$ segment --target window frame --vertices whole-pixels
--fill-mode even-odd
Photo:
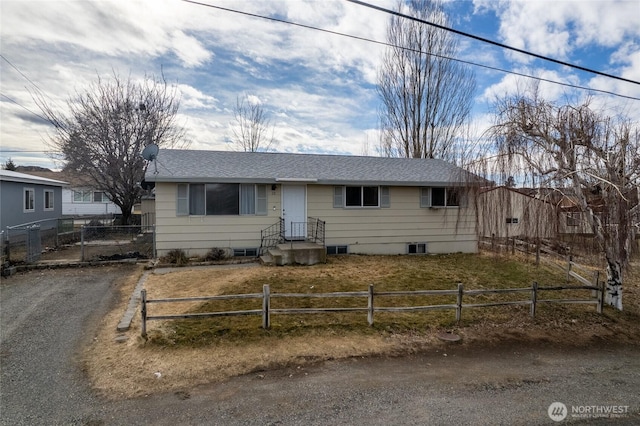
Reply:
[[[55,210],[55,191],[51,189],[45,189],[43,192],[43,201],[44,211],[51,211]]]
[[[101,204],[106,203],[108,199],[104,191],[92,191],[92,203],[97,203]],[[100,194],[100,201],[96,201],[96,194]]]
[[[79,190],[73,190],[73,203],[85,204],[89,204],[94,202],[93,199],[93,195],[94,191],[92,190],[83,189]],[[80,200],[76,200],[76,194],[80,194]]]
[[[176,216],[190,216],[189,193],[189,184],[183,183],[179,183],[176,187]],[[180,188],[183,188],[183,194],[181,194]]]
[[[207,183],[178,183],[176,189],[176,216],[194,216],[198,217],[213,216],[268,216],[268,211],[267,206],[268,202],[267,189],[267,184],[216,183],[212,182]],[[208,185],[220,185],[235,186],[237,190],[237,213],[208,213],[207,202]],[[253,209],[249,212],[243,209],[243,196],[252,186],[253,198],[253,202],[250,204]],[[197,200],[194,199],[197,190],[203,192],[197,196],[202,198],[198,204],[194,204]],[[203,209],[203,213],[198,212]],[[193,212],[197,209],[198,213]],[[213,191],[213,188],[208,189]]]
[[[566,226],[572,228],[580,226],[581,218],[581,212],[570,212],[566,214]]]
[[[420,242],[416,243],[407,243],[406,249],[406,253],[409,255],[424,255],[429,254],[428,251],[428,246],[427,242]],[[412,248],[413,246],[413,250],[412,252]]]
[[[31,187],[23,187],[23,201],[22,205],[24,213],[31,213],[35,212],[35,188]],[[29,201],[30,207],[27,206],[27,201]]]
[[[332,194],[333,202],[333,208],[356,209],[369,209],[390,208],[390,190],[388,186],[378,185],[341,185],[339,186],[334,186]],[[352,204],[348,206],[347,202],[349,189],[354,189],[359,187],[359,205]],[[366,188],[376,188],[376,204],[365,205],[365,195]]]
[[[436,187],[420,187],[420,192],[419,197],[420,207],[423,208],[437,209],[446,208],[450,209],[463,207],[463,197],[458,187],[446,187],[438,186]],[[434,205],[433,202],[433,189],[444,190],[442,197],[445,203]],[[450,204],[450,200],[452,200],[454,196],[457,198],[457,204]],[[455,195],[451,192],[455,190]]]

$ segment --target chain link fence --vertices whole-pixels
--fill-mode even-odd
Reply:
[[[150,224],[140,225],[116,225],[113,217],[65,218],[40,221],[7,228],[1,231],[2,266],[6,266],[42,262],[87,262],[109,260],[136,259],[155,259],[155,226]]]

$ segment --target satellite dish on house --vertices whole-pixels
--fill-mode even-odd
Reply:
[[[144,148],[141,154],[141,155],[145,160],[154,162],[154,174],[157,174],[157,165],[156,161],[155,161],[159,152],[159,148],[157,144],[151,143]]]
[[[152,143],[152,144],[147,145],[143,150],[141,154],[144,159],[148,161],[152,161],[156,159],[157,155],[158,155],[159,149],[158,145]]]

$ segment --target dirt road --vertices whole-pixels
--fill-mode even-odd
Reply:
[[[547,413],[551,403],[560,402],[567,408],[565,422],[596,424],[640,424],[640,358],[637,346],[604,344],[587,348],[507,342],[489,347],[451,345],[399,358],[359,358],[321,363],[310,367],[298,367],[256,372],[224,382],[126,400],[109,400],[93,394],[76,358],[81,347],[94,333],[96,323],[115,300],[116,282],[128,270],[120,268],[100,268],[26,273],[3,280],[0,285],[1,341],[0,423],[8,425],[72,424],[85,425],[281,424],[292,425],[364,424],[371,425],[408,424],[510,424],[556,424]],[[617,418],[603,418],[604,412],[613,412]]]

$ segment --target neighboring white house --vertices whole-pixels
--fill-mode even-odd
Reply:
[[[80,176],[64,172],[56,172],[45,169],[34,170],[28,169],[22,173],[30,174],[36,176],[68,182],[69,186],[63,188],[62,195],[62,214],[65,216],[75,216],[73,217],[85,216],[108,215],[121,214],[120,208],[112,202],[109,199],[105,193],[92,187]],[[22,169],[18,166],[18,170]]]
[[[275,153],[201,151],[193,150],[161,150],[157,158],[157,167],[149,167],[145,178],[146,182],[155,182],[156,245],[160,257],[173,249],[182,249],[190,255],[201,255],[213,248],[225,248],[237,254],[254,253],[261,244],[261,232],[282,221],[285,240],[295,240],[305,235],[308,226],[318,219],[325,222],[327,253],[387,254],[476,252],[478,244],[475,213],[460,184],[464,171],[442,160]]]

